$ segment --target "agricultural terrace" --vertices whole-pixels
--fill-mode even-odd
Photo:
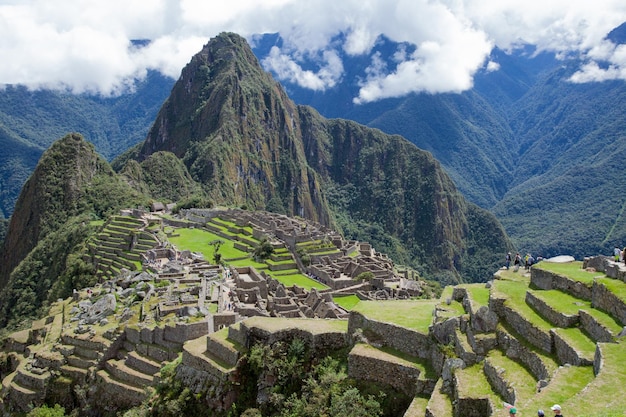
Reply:
[[[292,260],[284,261],[273,261],[268,259],[266,262],[260,262],[253,260],[251,252],[245,252],[234,247],[235,240],[231,239],[227,239],[208,230],[195,228],[176,228],[168,239],[174,245],[180,250],[189,250],[193,252],[201,253],[208,262],[214,261],[215,249],[211,242],[218,241],[224,242],[219,246],[219,253],[223,262],[227,265],[235,267],[253,267],[259,271],[263,271],[286,286],[296,285],[309,291],[313,288],[322,290],[328,287],[321,283],[312,279],[296,270],[274,271],[270,271],[269,267],[270,263],[274,266],[284,264],[292,263]],[[246,234],[243,234],[248,239],[252,238]]]

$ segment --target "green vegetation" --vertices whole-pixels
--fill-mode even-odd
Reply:
[[[221,255],[221,259],[225,261],[232,258],[239,258],[248,256],[248,254],[233,247],[233,241],[229,240],[225,240],[220,236],[206,230],[200,229],[180,228],[175,230],[178,236],[173,236],[169,238],[170,242],[181,250],[189,250],[193,252],[198,252],[203,254],[205,259],[209,261],[213,259],[214,248],[210,242],[223,241],[224,243],[220,245],[219,250]]]
[[[416,330],[424,334],[428,334],[428,328],[432,323],[432,312],[438,302],[437,300],[409,300],[405,301],[363,301],[357,304],[353,310],[358,312],[369,318]]]
[[[377,398],[373,395],[365,396],[351,383],[347,376],[344,363],[330,357],[324,358],[318,365],[308,369],[305,360],[308,354],[306,345],[300,339],[294,339],[288,346],[279,342],[270,347],[266,345],[257,345],[252,348],[249,355],[249,361],[252,373],[258,377],[264,373],[274,375],[277,380],[271,391],[269,404],[262,405],[260,409],[263,415],[273,414],[285,417],[316,417],[322,415],[341,417],[358,417],[383,416],[383,410],[379,401],[383,398]],[[303,372],[307,372],[310,376],[303,379]]]
[[[313,288],[322,290],[328,288],[327,286],[319,282],[314,280],[303,274],[299,273],[285,275],[281,273],[281,274],[270,273],[270,275],[277,280],[287,287],[294,285],[296,285],[309,291]]]
[[[333,301],[341,307],[348,311],[351,311],[360,301],[360,299],[355,295],[346,295],[344,296],[336,295],[334,296],[333,297]]]
[[[524,366],[514,360],[509,358],[501,351],[496,349],[495,349],[490,351],[487,357],[488,360],[494,367],[505,370],[503,375],[505,379],[511,386],[515,387],[516,392],[517,404],[520,404],[531,399],[535,396],[536,392],[537,381],[534,378]]]
[[[603,277],[606,275],[601,272],[593,272],[582,269],[582,262],[578,261],[562,263],[545,262],[541,262],[533,267],[553,272],[563,275],[589,285],[593,283],[594,278],[599,277]]]
[[[472,284],[470,285],[464,285],[468,292],[473,302],[474,303],[479,306],[489,306],[490,289],[483,284]]]
[[[52,407],[48,407],[47,405],[40,406],[42,407],[37,407],[32,410],[26,414],[26,417],[66,417],[65,409],[58,404],[56,404]]]

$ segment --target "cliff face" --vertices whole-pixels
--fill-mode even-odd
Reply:
[[[497,258],[502,258],[510,243],[497,221],[488,214],[466,216],[467,210],[478,210],[467,203],[430,153],[420,150],[400,136],[392,136],[346,120],[327,120],[310,108],[295,105],[286,95],[282,87],[264,72],[244,39],[234,34],[221,34],[209,42],[184,69],[138,154],[138,160],[144,160],[157,151],[169,151],[182,158],[191,176],[202,184],[212,200],[220,204],[234,204],[301,216],[333,226],[338,213],[353,222],[373,224],[387,234],[401,241],[410,261],[416,260],[434,270],[462,271],[465,257],[476,252],[490,254],[490,261],[481,260],[490,276]],[[492,237],[485,242],[481,232],[486,232]]]

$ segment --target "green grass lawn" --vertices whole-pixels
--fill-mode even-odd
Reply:
[[[294,285],[296,285],[309,291],[313,288],[320,289],[320,290],[329,288],[327,286],[306,276],[306,275],[300,273],[287,275],[278,275],[271,273],[270,275],[277,280],[287,287]]]
[[[486,288],[484,284],[467,284],[465,286],[473,303],[479,306],[489,306],[489,301],[490,289]]]
[[[234,248],[232,240],[225,239],[222,237],[208,231],[200,229],[180,228],[175,231],[180,236],[170,237],[169,241],[173,244],[180,250],[189,250],[193,252],[201,252],[209,263],[213,261],[214,249],[212,245],[208,243],[215,240],[220,240],[224,242],[221,246],[219,252],[222,256],[222,259],[237,258],[247,256],[248,254],[238,249]]]
[[[577,315],[580,309],[589,310],[591,307],[591,302],[582,299],[576,298],[564,292],[557,290],[542,290],[540,291],[531,291],[534,296],[545,302],[557,311],[570,315]]]
[[[345,295],[343,296],[339,295],[335,295],[337,296],[333,296],[333,301],[337,304],[343,308],[348,311],[351,311],[361,300],[355,295]]]
[[[619,333],[623,327],[608,314],[591,306],[591,302],[577,298],[558,290],[543,290],[541,291],[532,291],[535,296],[550,305],[556,310],[562,313],[572,315],[578,314],[580,310],[584,310],[602,324],[615,334]]]
[[[503,279],[494,280],[493,287],[493,291],[507,299],[507,305],[516,311],[536,327],[544,332],[548,332],[553,326],[547,321],[539,315],[529,306],[525,302],[526,291],[528,290],[528,286],[527,282],[521,281],[512,281]]]
[[[570,395],[566,398],[563,392],[562,404],[565,410],[582,410],[591,411],[588,413],[577,412],[576,415],[585,416],[601,417],[608,416],[623,416],[626,409],[626,396],[621,395],[621,387],[626,386],[626,367],[623,366],[626,361],[626,351],[624,343],[604,343],[600,344],[603,355],[603,365],[599,373],[596,378],[588,381],[588,384],[583,391],[579,392],[575,395]],[[567,414],[574,414],[573,411]]]
[[[526,401],[531,399],[534,395],[536,391],[536,386],[537,382],[534,378],[524,366],[503,354],[503,352],[497,349],[492,349],[488,355],[488,359],[491,364],[497,368],[505,369],[504,379],[515,388],[517,401]]]
[[[587,284],[592,284],[594,277],[600,276],[604,278],[605,274],[601,272],[592,272],[582,269],[582,262],[578,261],[563,263],[540,262],[533,267],[557,273]]]
[[[421,333],[427,334],[429,325],[431,325],[433,316],[432,313],[439,300],[394,300],[392,301],[362,301],[355,306],[353,310],[358,312],[371,319],[389,323],[419,331]]]
[[[596,348],[595,342],[593,341],[578,328],[554,328],[555,333],[561,336],[566,342],[580,353],[584,357],[588,359],[593,360]]]
[[[597,283],[602,284],[617,297],[622,301],[626,301],[626,283],[616,279],[606,277],[602,277],[596,278]]]
[[[493,391],[482,370],[482,364],[477,364],[472,366],[461,369],[457,369],[455,373],[458,381],[457,389],[459,397],[465,397],[480,398],[489,397],[495,400],[493,402],[496,406],[502,403]]]
[[[552,415],[549,406],[556,403],[562,405],[564,416],[583,416],[587,417],[599,414],[592,414],[588,412],[599,411],[596,404],[602,404],[603,397],[598,396],[589,406],[575,406],[569,404],[576,403],[580,404],[577,399],[582,396],[586,396],[589,399],[588,393],[589,389],[588,384],[594,384],[593,367],[564,366],[558,368],[552,377],[548,385],[530,399],[516,404],[520,410],[522,410],[521,416],[532,415],[536,415],[536,410],[543,409],[548,416]],[[614,399],[623,398],[624,396],[616,394],[617,387],[605,388],[604,398],[612,397]],[[530,411],[527,413],[523,411]]]
[[[264,263],[257,262],[251,258],[244,259],[234,260],[233,261],[226,259],[225,262],[227,264],[236,267],[248,267],[246,266],[254,267],[258,271],[264,270],[267,271],[268,269],[268,265]]]

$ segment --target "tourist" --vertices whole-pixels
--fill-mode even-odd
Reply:
[[[508,270],[510,266],[511,260],[511,252],[508,252],[506,256],[506,269]]]
[[[509,416],[516,416],[517,412],[517,409],[515,407],[511,407],[509,410]]]
[[[621,255],[622,251],[620,250],[618,246],[615,246],[614,251],[614,258],[615,262],[619,262],[620,260]]]
[[[626,248],[625,246],[622,252],[622,259],[626,265]]]
[[[544,411],[540,409],[537,413],[538,417],[543,417],[545,416]]]
[[[551,408],[552,411],[554,411],[554,415],[558,416],[562,416],[561,410],[561,406],[558,404],[554,404]]]
[[[517,253],[514,260],[514,266],[515,264],[514,272],[517,272],[519,269],[521,262],[521,255],[518,253]]]

